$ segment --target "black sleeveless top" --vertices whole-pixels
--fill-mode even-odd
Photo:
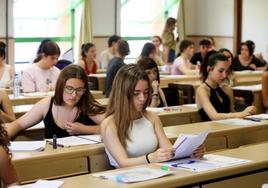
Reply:
[[[218,113],[229,113],[230,111],[230,100],[227,94],[219,87],[218,87],[215,89],[210,86],[205,82],[204,82],[210,89],[210,101],[212,105]],[[202,108],[198,111],[201,117],[202,121],[211,121],[211,120],[208,116],[206,112],[205,112],[203,108]],[[222,101],[218,98],[220,97],[222,100]]]
[[[65,137],[70,136],[71,136],[66,130],[59,127],[55,122],[53,117],[52,110],[53,99],[52,97],[48,112],[47,113],[43,121],[44,121],[45,127],[45,138],[53,138],[53,134],[56,134],[57,138]],[[96,123],[87,115],[83,115],[85,114],[80,113],[76,120],[73,122],[79,122],[85,125],[96,125]]]

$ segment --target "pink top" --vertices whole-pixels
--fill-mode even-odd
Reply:
[[[34,63],[30,65],[23,71],[22,80],[22,87],[24,92],[45,92],[49,90],[49,87],[51,87],[55,88],[56,82],[60,73],[60,70],[54,66],[47,70],[44,70],[40,68],[37,64],[38,63]]]
[[[186,63],[182,57],[183,56],[178,56],[180,57],[177,57],[174,61],[172,66],[171,75],[183,75],[183,74],[178,68],[180,65]]]

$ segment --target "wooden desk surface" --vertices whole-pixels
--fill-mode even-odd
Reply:
[[[169,139],[174,142],[181,133],[190,134],[196,134],[208,129],[210,129],[209,135],[205,142],[206,150],[209,151],[227,148],[233,148],[248,144],[259,143],[264,141],[268,141],[268,120],[264,120],[259,123],[254,125],[247,126],[243,125],[230,125],[219,123],[214,121],[189,124],[174,126],[164,127],[164,130]]]
[[[19,179],[24,183],[31,182],[41,178],[55,178],[64,177],[72,175],[83,174],[93,172],[97,172],[99,167],[103,168],[103,165],[109,166],[104,162],[109,160],[105,159],[104,144],[98,144],[79,146],[70,147],[66,148],[58,147],[57,149],[53,149],[51,145],[47,143],[45,150],[40,152],[19,152],[13,153],[12,160],[18,173]],[[102,162],[102,164],[98,164],[98,160]]]
[[[146,188],[153,187],[175,187],[190,186],[218,187],[234,187],[256,188],[268,181],[268,143],[264,143],[262,144],[252,145],[234,149],[221,151],[213,153],[214,154],[232,157],[245,159],[252,160],[252,162],[242,164],[230,167],[221,168],[204,172],[192,172],[184,170],[176,170],[175,174],[173,175],[157,179],[138,183],[126,184],[122,184],[114,182],[110,180],[105,180],[97,178],[90,174],[60,179],[64,181],[62,188],[83,187],[99,188],[100,187],[107,187],[111,188],[116,187],[129,187],[133,188],[135,187],[139,188],[146,187]],[[154,164],[149,166],[157,168]]]

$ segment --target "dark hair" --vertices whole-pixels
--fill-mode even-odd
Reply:
[[[112,35],[108,40],[108,47],[111,47],[113,43],[114,42],[118,42],[121,38],[121,37],[116,35]]]
[[[142,50],[141,55],[141,57],[148,57],[149,55],[150,54],[154,52],[156,52],[156,48],[153,43],[147,42],[149,43],[145,43]]]
[[[81,49],[81,55],[84,59],[86,56],[88,55],[86,55],[89,49],[93,47],[95,47],[95,45],[94,44],[89,42],[90,43],[86,43],[82,44]]]
[[[176,24],[176,19],[171,17],[169,17],[166,21],[163,33],[165,33],[170,30],[171,26],[174,26],[172,25]]]
[[[160,79],[158,67],[155,61],[152,59],[148,57],[143,57],[145,58],[141,58],[137,63],[142,69],[146,70],[156,68],[157,70],[157,79],[158,83],[160,83]]]
[[[117,49],[119,54],[122,56],[126,56],[129,55],[130,51],[130,50],[128,42],[122,39],[121,38],[118,42],[118,49]]]
[[[252,46],[253,52],[254,53],[255,48],[255,44],[252,40],[248,40],[244,43],[250,44],[248,45]]]
[[[59,46],[54,42],[52,41],[48,41],[44,43],[41,48],[40,55],[39,53],[37,57],[34,61],[34,63],[35,63],[41,60],[43,55],[46,56],[51,56],[56,55],[60,56],[60,52],[61,54]]]
[[[189,40],[185,40],[187,39],[183,40],[182,40],[179,47],[180,53],[181,53],[190,46],[195,44],[193,43],[195,42],[193,42]]]
[[[216,52],[217,51],[210,51],[207,55],[207,60],[202,63],[200,68],[200,72],[202,81],[205,81],[206,80],[208,76],[208,72],[207,70],[208,66],[213,67],[217,64],[218,61],[226,61],[226,63],[228,59],[227,58],[224,54]]]
[[[51,39],[47,38],[48,39],[43,39],[40,44],[37,51],[37,56],[42,53],[42,49],[45,43],[52,41]]]
[[[246,42],[242,42],[244,43],[241,43],[240,47],[240,51],[239,54],[241,54],[242,45],[243,46],[247,46],[247,47],[249,51],[249,56],[252,56],[254,52],[254,48],[253,47],[250,43]]]
[[[56,85],[54,99],[54,104],[57,105],[63,105],[63,94],[64,90],[67,80],[74,78],[79,79],[84,82],[85,86],[84,85],[85,91],[85,92],[81,97],[79,101],[76,105],[80,111],[84,114],[92,115],[104,113],[105,112],[105,108],[100,105],[94,98],[90,92],[89,90],[88,83],[88,78],[84,70],[81,66],[72,64],[65,67],[61,72],[58,78]]]
[[[233,55],[231,51],[229,49],[225,48],[221,48],[221,50],[220,48],[218,52],[221,53],[228,52],[230,55],[232,63],[233,61]]]
[[[6,44],[4,42],[0,41],[0,57],[3,57],[5,60],[6,54]]]
[[[225,48],[221,48],[221,50],[220,48],[218,52],[223,54],[225,52],[229,53],[231,58],[231,64],[229,68],[229,72],[232,73],[233,69],[233,55],[231,51],[229,49]],[[227,58],[228,60],[228,57]]]
[[[211,46],[212,45],[210,41],[211,40],[206,39],[202,39],[201,41],[200,39],[199,46]]]
[[[8,145],[10,144],[8,134],[7,132],[2,125],[3,124],[2,120],[2,116],[0,114],[0,144],[4,149],[7,153],[8,154],[10,155]]]
[[[157,38],[160,42],[160,44],[162,44],[162,40],[160,36],[156,35],[155,35],[151,38]]]

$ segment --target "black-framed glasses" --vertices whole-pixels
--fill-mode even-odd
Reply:
[[[76,94],[80,96],[84,94],[86,90],[86,89],[81,87],[77,88],[75,88],[71,86],[65,86],[64,91],[65,89],[65,92],[69,94],[73,94],[74,90]]]

